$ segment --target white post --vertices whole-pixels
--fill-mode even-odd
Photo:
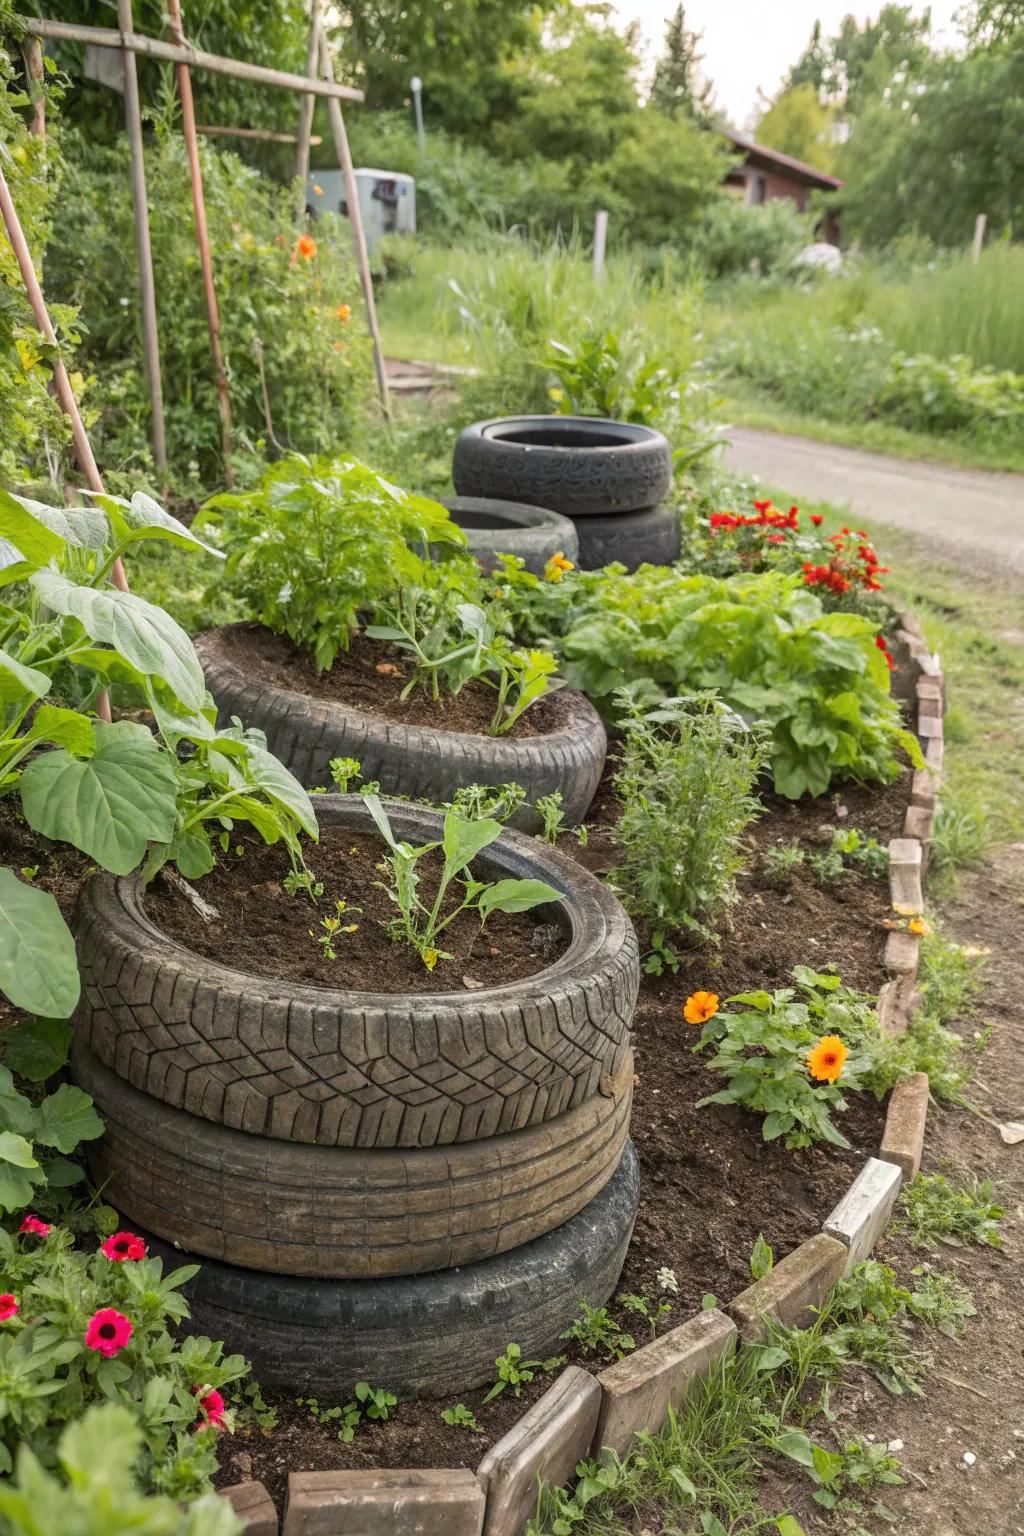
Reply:
[[[593,246],[593,273],[594,279],[599,281],[603,278],[609,214],[603,209],[596,212]]]
[[[422,104],[422,79],[418,76],[414,75],[409,82],[413,94],[416,128],[419,152],[422,157],[425,152],[425,135]]]
[[[977,263],[983,246],[988,216],[984,213],[979,213],[976,219],[971,251],[972,262]]]

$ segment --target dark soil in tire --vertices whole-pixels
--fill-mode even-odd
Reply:
[[[504,833],[479,861],[484,877],[541,878],[565,894],[553,912],[572,934],[563,953],[534,974],[508,985],[471,988],[458,979],[453,990],[432,995],[347,990],[270,978],[226,966],[174,941],[147,916],[138,878],[98,875],[83,887],[76,923],[84,992],[75,1025],[81,1038],[106,1065],[147,1094],[209,1120],[258,1135],[337,1146],[418,1147],[472,1141],[551,1120],[598,1092],[624,1063],[639,977],[636,937],[625,913],[608,889],[565,856],[517,833]],[[438,838],[442,819],[435,813],[392,802],[387,808],[397,835],[417,844]],[[323,796],[317,802],[321,823],[366,831],[370,820],[361,796]]]
[[[548,560],[558,553],[574,564],[578,564],[578,542],[576,530],[570,519],[545,507],[474,497],[442,498],[442,504],[449,509],[453,520],[465,531],[470,550],[485,570],[500,569],[499,555],[515,555],[523,560],[525,569],[542,577]]]
[[[600,1192],[620,1162],[628,1131],[633,1065],[628,1056],[610,1095],[599,1094],[546,1124],[454,1148],[373,1151],[282,1142],[217,1126],[163,1104],[131,1087],[76,1041],[73,1062],[74,1080],[93,1097],[106,1129],[89,1154],[91,1175],[106,1199],[137,1224],[204,1257],[273,1273],[341,1279],[410,1275],[479,1262],[538,1238],[569,1220]]]
[[[675,507],[667,505],[635,512],[579,519],[576,525],[579,545],[579,567],[585,570],[600,569],[613,562],[620,562],[631,572],[643,564],[668,565],[678,558],[681,545],[681,533],[679,513]]]
[[[461,1268],[403,1278],[337,1281],[270,1275],[207,1261],[184,1289],[192,1310],[191,1330],[220,1339],[250,1360],[260,1384],[342,1403],[360,1380],[384,1386],[404,1397],[439,1398],[494,1381],[494,1362],[512,1340],[521,1345],[523,1359],[543,1359],[557,1351],[560,1335],[578,1313],[580,1299],[601,1306],[615,1289],[632,1228],[638,1193],[638,1168],[629,1142],[617,1169],[600,1194],[572,1219],[548,1234],[503,1255]],[[158,1242],[154,1248],[180,1264],[183,1255]]]
[[[459,495],[518,501],[549,508],[574,518],[603,515],[653,506],[664,499],[672,480],[672,454],[663,434],[643,426],[587,417],[528,416],[499,418],[477,423],[463,430],[456,442],[453,460],[453,482]]]
[[[492,736],[480,733],[486,721],[467,726],[461,712],[459,729],[448,729],[445,716],[460,700],[415,702],[409,713],[425,723],[409,723],[397,698],[410,671],[406,654],[366,640],[373,656],[356,684],[351,681],[352,662],[345,662],[356,702],[329,694],[331,673],[317,675],[311,659],[259,626],[246,624],[210,631],[197,638],[196,646],[221,718],[239,717],[266,732],[269,748],[306,787],[331,786],[330,760],[338,756],[358,759],[364,780],[380,782],[382,791],[443,804],[465,785],[519,783],[526,792],[528,807],[555,790],[563,795],[566,823],[575,826],[585,815],[601,775],[608,740],[598,713],[583,695],[564,688],[526,711],[518,734]],[[527,808],[517,822],[530,831],[539,825],[539,817]],[[487,720],[493,708],[493,692],[487,688]],[[375,670],[378,664],[396,668],[383,676]],[[354,647],[351,656],[358,660],[363,647]]]

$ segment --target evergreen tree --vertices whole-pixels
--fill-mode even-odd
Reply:
[[[699,68],[702,56],[697,50],[702,36],[686,28],[684,5],[680,3],[666,26],[664,50],[656,63],[649,104],[667,116],[687,115],[698,120],[706,119],[709,114],[710,86],[701,80]]]

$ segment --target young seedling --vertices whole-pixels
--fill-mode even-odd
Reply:
[[[377,882],[400,912],[390,925],[392,937],[405,939],[419,954],[426,968],[432,971],[439,960],[455,958],[440,946],[441,936],[458,917],[469,911],[477,916],[482,930],[493,911],[522,912],[541,904],[562,901],[562,893],[544,881],[533,879],[507,879],[486,883],[471,877],[470,862],[501,836],[501,823],[491,818],[470,820],[451,809],[445,813],[441,840],[417,846],[395,839],[385,808],[376,794],[364,793],[365,802],[390,851],[384,862],[391,875],[390,882]],[[436,850],[443,854],[443,866],[431,899],[422,897],[422,859]]]
[[[526,792],[518,783],[510,782],[494,786],[473,784],[456,789],[451,802],[445,807],[470,820],[494,819],[506,824],[515,812],[526,802]]]
[[[357,931],[359,925],[353,922],[343,923],[341,918],[349,911],[361,911],[360,907],[349,909],[345,901],[339,899],[336,903],[336,911],[334,915],[327,915],[321,919],[321,932],[317,933],[313,930],[308,930],[310,937],[315,939],[325,957],[333,961],[338,957],[334,945],[335,937],[339,934],[350,934]]]
[[[600,1353],[617,1360],[636,1347],[633,1336],[623,1331],[610,1315],[606,1307],[591,1307],[581,1299],[580,1304],[581,1316],[562,1333],[562,1339],[577,1342],[583,1354],[587,1356]]]
[[[308,869],[292,869],[284,877],[283,884],[285,891],[291,896],[297,895],[300,891],[304,893],[315,903],[323,895],[324,887],[322,881],[317,881]]]
[[[484,1399],[485,1404],[491,1401],[507,1389],[511,1390],[514,1397],[519,1398],[524,1385],[531,1383],[537,1371],[550,1372],[565,1362],[565,1355],[556,1356],[544,1361],[522,1359],[520,1346],[513,1342],[508,1345],[504,1354],[495,1359],[497,1379]]]
[[[464,1404],[460,1402],[452,1407],[442,1410],[440,1416],[443,1422],[454,1427],[463,1427],[474,1433],[483,1434],[484,1430],[470,1409]]]
[[[397,1404],[397,1396],[385,1389],[374,1387],[364,1381],[356,1383],[355,1393],[366,1419],[386,1422],[390,1416],[390,1412]]]
[[[618,1296],[618,1300],[622,1305],[642,1318],[648,1325],[652,1342],[656,1339],[658,1328],[662,1318],[673,1310],[673,1303],[667,1300],[654,1301],[644,1293],[623,1293]]]
[[[339,793],[348,794],[350,786],[358,782],[361,778],[361,765],[360,761],[350,757],[337,757],[330,760],[329,767],[332,779]]]

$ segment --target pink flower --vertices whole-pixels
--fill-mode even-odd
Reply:
[[[36,1235],[44,1238],[49,1235],[52,1229],[50,1224],[44,1222],[34,1214],[30,1213],[24,1217],[19,1229],[21,1233]]]
[[[219,1429],[224,1427],[225,1404],[222,1394],[217,1390],[210,1388],[205,1390],[201,1387],[194,1390],[199,1397],[199,1406],[206,1421],[210,1426]]]
[[[85,1335],[85,1343],[87,1347],[96,1351],[108,1358],[115,1356],[128,1344],[133,1332],[133,1325],[127,1317],[113,1308],[104,1308],[97,1311],[89,1321]]]
[[[19,1305],[12,1293],[2,1293],[0,1296],[0,1321],[6,1321],[19,1312]]]
[[[122,1231],[114,1234],[103,1243],[100,1250],[105,1257],[114,1262],[143,1260],[147,1254],[146,1244],[139,1236],[126,1231]]]

